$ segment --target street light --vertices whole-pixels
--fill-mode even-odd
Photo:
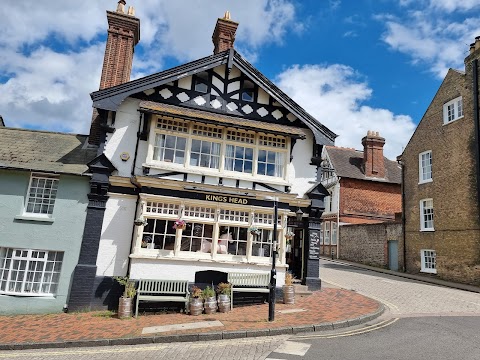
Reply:
[[[278,197],[267,197],[266,200],[273,200],[274,210],[274,217],[273,224],[274,222],[273,233],[273,237],[272,264],[270,280],[269,306],[269,314],[268,321],[274,321],[275,317],[276,285],[276,268],[277,242],[277,232],[278,210]]]

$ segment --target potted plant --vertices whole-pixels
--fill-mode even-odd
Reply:
[[[230,302],[231,288],[231,284],[229,283],[220,283],[217,285],[218,303],[218,308],[220,313],[229,312],[230,310]]]
[[[213,287],[207,286],[202,292],[202,297],[204,300],[204,305],[205,313],[208,314],[212,314],[216,312],[217,308],[217,304],[215,291],[214,291]]]
[[[132,280],[127,276],[123,277],[114,277],[115,280],[120,284],[124,286],[124,290],[123,294],[119,299],[118,314],[118,318],[122,319],[126,318],[130,318],[132,316],[133,302],[133,298],[135,297],[136,293],[135,285],[135,281]]]
[[[252,235],[257,236],[261,235],[261,230],[258,228],[253,226],[249,228],[249,231]]]
[[[295,302],[295,294],[293,282],[294,278],[293,274],[290,272],[286,272],[285,277],[285,284],[283,287],[283,300],[284,304],[294,304]]]
[[[203,311],[202,291],[199,287],[195,286],[193,286],[190,291],[189,307],[189,311],[191,315],[201,315]]]
[[[293,239],[295,235],[292,231],[288,231],[285,235],[286,240],[288,240],[289,241]]]
[[[181,219],[177,219],[174,223],[173,228],[176,229],[184,230],[186,227],[186,223],[185,221]]]

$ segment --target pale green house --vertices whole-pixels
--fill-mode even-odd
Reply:
[[[96,151],[85,148],[87,136],[0,127],[0,314],[52,313],[61,311],[67,302],[73,270],[78,260],[84,229],[88,200],[87,195],[90,191],[88,168],[86,164],[95,157]]]

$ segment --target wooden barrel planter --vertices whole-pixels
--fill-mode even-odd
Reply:
[[[203,312],[203,300],[200,298],[190,298],[189,307],[189,311],[190,315],[192,315],[197,316],[202,314]]]
[[[229,296],[224,294],[220,294],[219,296],[218,294],[218,309],[220,313],[225,313],[230,311],[230,298]]]
[[[295,302],[295,295],[294,286],[292,285],[284,285],[283,288],[283,300],[284,304],[294,304]]]
[[[123,297],[123,296],[119,298],[118,317],[118,318],[122,319],[129,318],[132,316],[132,307],[133,299],[131,298]]]
[[[217,309],[217,302],[215,297],[209,297],[205,299],[204,304],[205,313],[208,314],[212,314],[216,313]]]

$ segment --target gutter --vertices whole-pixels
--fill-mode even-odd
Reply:
[[[406,210],[405,201],[405,193],[404,174],[405,166],[402,160],[400,159],[399,158],[398,163],[401,167],[401,191],[402,213],[402,230],[403,252],[403,272],[407,272],[406,261],[406,253],[407,255],[406,246],[406,232],[405,228],[406,224],[405,208]]]

